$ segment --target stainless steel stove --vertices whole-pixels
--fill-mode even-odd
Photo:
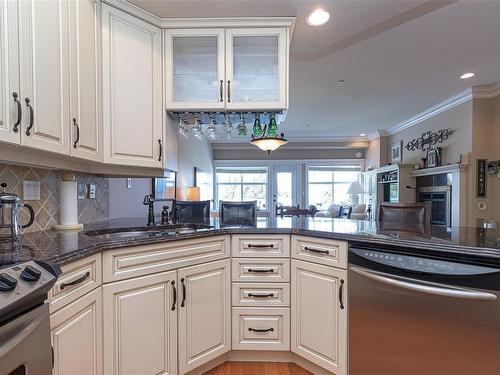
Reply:
[[[48,292],[52,287],[61,271],[59,267],[47,262],[38,262],[30,261],[0,269],[0,375],[20,375],[27,374],[50,375],[52,371],[52,351],[50,337],[49,314],[48,304],[45,302]]]

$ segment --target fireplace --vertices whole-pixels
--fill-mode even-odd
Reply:
[[[452,190],[451,183],[449,183],[451,176],[445,173],[431,176],[417,177],[417,200],[420,202],[432,202],[431,215],[431,223],[434,225],[446,225],[447,227],[451,227],[452,207]]]

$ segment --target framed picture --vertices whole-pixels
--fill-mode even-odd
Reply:
[[[176,176],[177,178],[176,172],[166,172],[165,177],[158,177],[152,178],[152,193],[156,200],[169,200],[176,199]]]
[[[427,151],[426,166],[427,168],[431,168],[436,167],[440,165],[440,150],[437,148],[433,148]]]
[[[401,163],[402,161],[402,151],[403,143],[404,142],[401,141],[391,144],[391,163]]]

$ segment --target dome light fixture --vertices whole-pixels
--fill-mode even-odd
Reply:
[[[462,79],[466,79],[471,78],[475,76],[475,73],[473,72],[467,72],[463,74],[459,77]]]
[[[330,15],[327,11],[326,11],[322,9],[317,9],[311,13],[307,18],[307,23],[312,26],[319,26],[324,24],[329,21]]]

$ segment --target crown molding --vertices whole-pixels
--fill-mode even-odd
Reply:
[[[133,4],[126,0],[103,0],[103,2],[139,18],[160,28],[172,29],[173,28],[199,28],[222,27],[228,28],[235,27],[286,27],[290,28],[290,40],[292,37],[295,26],[296,17],[218,17],[196,18],[162,18],[140,7]]]
[[[369,134],[368,135],[367,137],[369,141],[374,141],[372,140],[377,139],[381,137],[386,136],[388,135],[386,131],[382,129],[381,130],[377,130]]]
[[[392,135],[406,129],[418,124],[424,121],[448,110],[468,101],[470,101],[473,97],[473,93],[471,88],[469,88],[425,110],[387,129],[386,130],[387,135]]]
[[[488,99],[493,98],[500,95],[500,82],[491,85],[477,86],[472,88],[473,98],[476,99]]]

